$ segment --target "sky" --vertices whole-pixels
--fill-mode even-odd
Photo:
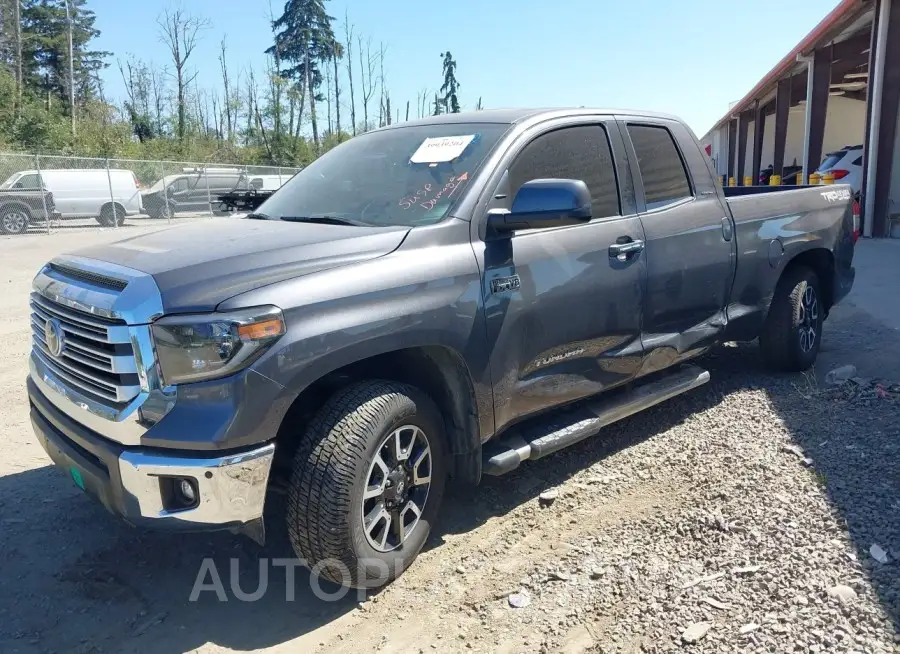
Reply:
[[[462,109],[473,109],[480,96],[485,108],[510,107],[590,106],[660,111],[679,115],[701,136],[728,111],[729,102],[739,100],[837,4],[838,0],[818,2],[691,0],[556,0],[457,0],[439,3],[426,0],[325,0],[338,36],[342,39],[345,11],[356,33],[372,41],[374,51],[382,43],[386,46],[385,75],[393,106],[404,112],[407,99],[415,116],[416,95],[426,87],[432,94],[441,84],[441,53],[450,50],[456,62]],[[218,57],[220,40],[227,38],[230,73],[252,66],[258,72],[265,70],[265,50],[272,42],[268,16],[269,0],[182,0],[182,7],[211,21],[188,65],[199,72],[198,83],[207,88],[221,88]],[[159,39],[156,18],[173,0],[88,0],[101,33],[96,47],[114,53],[104,77],[106,96],[120,100],[125,91],[115,60],[130,54],[165,65],[168,53]],[[276,16],[284,9],[281,1],[270,0]]]

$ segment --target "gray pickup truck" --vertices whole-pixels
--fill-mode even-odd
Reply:
[[[18,180],[14,186],[5,187],[0,185],[0,235],[16,235],[26,233],[29,227],[41,223],[46,224],[50,221],[61,219],[61,215],[56,209],[53,194],[48,190],[38,188],[36,181],[30,178],[37,178],[37,175],[27,175]]]
[[[399,575],[419,553],[437,517],[446,482],[471,485],[578,442],[612,422],[705,383],[710,375],[689,361],[721,342],[759,340],[763,360],[779,371],[804,371],[817,357],[825,317],[852,286],[856,219],[848,186],[722,189],[692,132],[678,119],[654,114],[573,109],[484,111],[435,117],[380,129],[351,139],[312,163],[246,218],[171,228],[55,258],[36,274],[31,297],[33,346],[27,383],[34,431],[53,461],[81,487],[131,524],[190,530],[229,529],[262,541],[264,508],[280,507],[297,557],[323,576],[354,587],[380,586]]]

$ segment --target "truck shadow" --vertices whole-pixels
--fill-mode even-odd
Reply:
[[[246,538],[225,533],[201,534],[171,534],[133,529],[86,497],[58,470],[50,466],[0,477],[0,652],[36,652],[59,651],[173,652],[192,651],[210,642],[239,651],[255,650],[294,640],[340,618],[359,602],[358,594],[320,581],[298,565],[278,525],[272,525],[270,544],[263,548]],[[313,650],[317,641],[298,646],[301,652]]]
[[[0,652],[84,651],[165,652],[194,650],[210,643],[242,652],[292,641],[295,651],[310,651],[326,638],[315,630],[331,625],[342,633],[350,633],[351,625],[341,623],[360,599],[355,590],[329,602],[305,570],[297,569],[291,584],[284,561],[293,557],[279,522],[269,523],[269,545],[263,548],[246,539],[229,534],[181,535],[134,530],[114,518],[85,496],[59,471],[47,466],[0,478]],[[888,550],[900,544],[898,506],[897,446],[885,434],[900,434],[900,411],[838,411],[830,419],[835,428],[824,434],[809,417],[822,413],[822,397],[802,395],[804,376],[775,376],[761,368],[755,345],[718,349],[697,363],[712,371],[710,384],[605,429],[604,434],[544,459],[529,463],[504,478],[488,478],[470,497],[450,496],[427,548],[440,548],[445,535],[474,531],[492,517],[506,513],[614,453],[661,434],[699,412],[715,407],[727,395],[745,389],[764,389],[792,437],[803,450],[856,550],[860,574],[868,577],[886,614],[900,628],[900,566],[875,564],[868,552],[873,541]],[[256,601],[241,601],[262,586],[265,590]],[[216,578],[210,570],[216,571],[226,602],[216,593]],[[335,587],[322,584],[322,592],[340,594]]]

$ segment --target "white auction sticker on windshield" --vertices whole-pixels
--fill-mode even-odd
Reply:
[[[449,162],[459,157],[476,136],[474,134],[468,135],[426,138],[411,157],[409,162],[432,164]]]

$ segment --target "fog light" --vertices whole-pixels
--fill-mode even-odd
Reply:
[[[196,502],[197,496],[197,491],[192,481],[188,479],[182,479],[178,481],[177,489],[181,499],[186,505],[192,505]]]

